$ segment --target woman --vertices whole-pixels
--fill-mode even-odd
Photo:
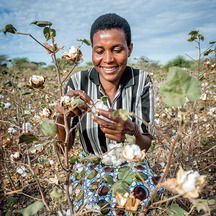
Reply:
[[[109,149],[109,146],[114,146],[124,141],[126,134],[135,136],[136,144],[143,150],[147,151],[151,145],[152,137],[150,134],[150,127],[153,123],[154,114],[153,97],[153,89],[151,79],[147,73],[127,66],[128,58],[132,54],[133,45],[131,41],[131,31],[128,22],[123,18],[115,14],[105,14],[96,19],[91,28],[90,36],[92,44],[92,61],[94,68],[90,70],[79,72],[71,76],[71,78],[68,82],[65,89],[65,94],[72,96],[80,96],[86,103],[90,104],[104,96],[108,96],[108,111],[100,109],[95,110],[98,115],[87,114],[81,122],[79,127],[80,133],[80,140],[85,152],[100,155],[104,154]],[[95,176],[91,179],[85,179],[82,183],[81,188],[85,191],[84,199],[77,200],[76,207],[92,203],[110,202],[111,207],[116,207],[116,198],[112,195],[111,186],[105,182],[101,182],[101,176],[111,176],[113,180],[112,184],[118,179],[118,175],[121,168],[126,165],[117,166],[109,172],[103,164],[99,164],[93,167],[90,163],[87,170],[95,170],[100,173],[99,177]],[[146,206],[148,197],[151,191],[155,186],[151,179],[153,175],[146,161],[144,164],[137,166],[137,170],[143,174],[146,182],[145,187],[142,181],[135,181],[128,187],[128,192],[132,192],[135,188],[139,187],[143,195],[141,204]],[[139,119],[129,119],[125,121],[118,117],[111,116],[112,111],[121,108],[134,113],[142,119],[149,123],[147,128]],[[75,125],[79,120],[79,116],[83,113],[78,109],[72,110],[72,125]],[[73,187],[80,186],[80,180],[76,176],[72,176]],[[59,140],[64,140],[64,131],[59,130],[63,128],[58,128]],[[69,146],[71,147],[74,140],[75,132],[73,132],[70,139]],[[97,185],[99,190],[91,190],[90,185]],[[107,187],[106,193],[101,193],[101,188]],[[100,118],[101,115],[112,121],[107,121]],[[111,210],[108,214],[112,214]]]

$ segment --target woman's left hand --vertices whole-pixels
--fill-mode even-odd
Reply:
[[[109,122],[100,118],[100,117],[95,115],[93,116],[92,117],[93,120],[100,125],[100,129],[104,132],[105,135],[108,139],[117,141],[119,142],[124,141],[125,137],[125,134],[133,135],[136,128],[135,129],[135,124],[129,119],[125,121],[122,118],[118,117],[113,117],[112,114],[112,110],[106,111],[101,109],[97,109],[96,112],[99,115],[101,115],[109,119],[114,122]]]

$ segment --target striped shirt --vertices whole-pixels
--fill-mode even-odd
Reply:
[[[149,123],[148,129],[139,119],[132,119],[139,127],[142,133],[147,135],[153,131],[150,131],[151,126],[154,122],[154,106],[153,87],[152,82],[149,75],[144,71],[127,66],[121,78],[119,86],[112,104],[108,104],[110,108],[114,110],[119,109],[124,109],[134,113],[140,118],[144,120]],[[80,136],[80,140],[83,147],[84,151],[98,155],[100,155],[107,151],[107,145],[111,143],[114,144],[118,142],[106,138],[104,133],[100,129],[99,125],[91,119],[91,113],[87,113],[84,118],[81,122],[79,128]],[[67,84],[65,88],[65,94],[70,90],[81,90],[85,91],[88,96],[94,101],[95,101],[105,95],[100,83],[99,74],[95,68],[79,72],[72,75]],[[80,117],[77,116],[72,119],[72,127],[76,124]]]

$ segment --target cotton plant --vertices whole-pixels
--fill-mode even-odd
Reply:
[[[75,46],[71,46],[71,47],[67,53],[66,51],[62,57],[62,59],[66,60],[69,64],[74,64],[80,61],[81,59],[82,61],[83,56],[81,50],[78,48],[73,47]]]
[[[189,171],[184,171],[182,167],[181,166],[179,170],[177,173],[176,178],[171,178],[162,184],[165,188],[166,189],[178,194],[183,195],[183,197],[188,198],[189,200],[198,198],[199,196],[199,194],[202,190],[206,183],[206,177],[205,175],[201,175],[196,171],[191,170]]]
[[[122,144],[121,143],[119,144],[108,144],[108,153],[104,154],[102,157],[102,158],[101,162],[105,164],[105,165],[109,165],[118,166],[124,163],[125,162],[127,161],[121,157],[121,155],[123,148]]]
[[[15,128],[11,127],[9,129],[8,127],[8,132],[9,134],[13,134],[17,133],[17,130]]]
[[[141,201],[137,198],[135,197],[133,193],[129,195],[130,194],[126,193],[123,195],[120,193],[116,192],[116,207],[119,208],[124,209],[128,211],[137,211],[137,210],[139,206]]]
[[[22,155],[21,156],[20,152],[15,152],[15,153],[10,155],[10,158],[12,162],[15,161],[19,161],[21,159]]]
[[[34,88],[38,88],[43,87],[45,80],[45,78],[43,76],[33,75],[29,78],[29,85]]]
[[[85,103],[82,99],[81,100],[79,96],[76,97],[62,96],[60,100],[60,105],[67,111],[69,111],[78,107],[78,108],[82,109],[80,108],[85,105]]]
[[[107,111],[109,110],[108,101],[108,97],[106,96],[101,97],[100,99],[96,99],[94,102],[94,104],[91,108],[93,113],[96,113],[96,109],[101,109]],[[98,117],[109,122],[114,122],[109,119],[101,115],[96,114]]]
[[[48,108],[43,108],[43,109],[39,114],[41,118],[49,118],[52,114],[52,110]]]
[[[16,172],[22,176],[23,177],[27,176],[28,172],[27,174],[27,170],[26,167],[22,165],[23,166],[17,167]]]
[[[4,104],[4,108],[7,109],[10,107],[11,107],[12,104],[9,102],[5,103],[2,104]]]
[[[145,150],[143,150],[141,151],[140,147],[136,144],[130,144],[126,146],[125,147],[122,153],[123,158],[128,161],[138,162],[143,160],[144,159],[146,155]]]

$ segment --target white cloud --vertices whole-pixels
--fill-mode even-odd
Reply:
[[[198,29],[204,34],[206,39],[204,45],[207,49],[207,42],[211,40],[215,40],[216,31],[215,26],[215,16],[216,2],[209,0],[204,1],[202,0],[184,0],[180,1],[168,0],[154,0],[150,1],[144,0],[119,0],[117,1],[97,0],[92,1],[86,0],[73,1],[61,0],[56,1],[52,0],[30,0],[28,1],[2,0],[0,4],[0,16],[2,28],[8,23],[12,23],[19,31],[31,33],[34,36],[41,42],[45,41],[41,28],[29,24],[35,20],[47,20],[53,22],[53,27],[57,32],[57,42],[67,50],[73,45],[78,45],[77,38],[89,38],[90,27],[92,23],[99,15],[110,12],[114,12],[126,18],[131,25],[134,47],[133,56],[139,57],[144,55],[154,60],[159,60],[163,63],[184,53],[194,53],[194,44],[187,42],[188,32],[194,29]],[[18,57],[27,57],[33,61],[44,61],[51,64],[51,57],[45,53],[43,48],[39,46],[29,37],[9,34],[5,37],[1,32],[0,37],[1,54],[8,54],[11,58]],[[83,47],[83,51],[86,61],[91,60],[91,49],[88,47]]]

